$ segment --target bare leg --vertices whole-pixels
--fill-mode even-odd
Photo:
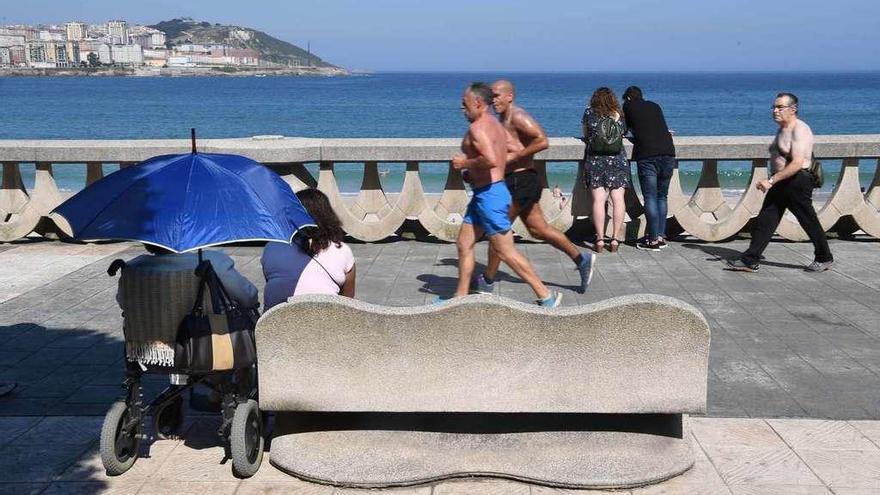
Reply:
[[[490,241],[488,249],[488,260],[486,269],[483,274],[489,279],[493,280],[497,274],[498,268],[499,270],[501,260],[497,253],[492,246]],[[509,219],[512,220],[516,217],[519,211],[515,203],[510,206],[508,214]]]
[[[544,300],[552,294],[538,277],[533,268],[526,258],[515,249],[512,232],[509,231],[504,234],[496,234],[489,237],[489,242],[500,258],[505,263],[521,278],[530,285],[538,298]],[[467,278],[464,288],[466,291],[462,294],[467,294],[467,282],[471,279]],[[459,289],[461,289],[463,280],[459,279]],[[460,278],[463,272],[461,268],[462,264],[460,259]],[[472,274],[473,262],[471,258],[471,272]]]
[[[454,297],[459,297],[467,295],[469,291],[470,280],[473,275],[475,264],[474,248],[478,234],[482,235],[482,229],[475,227],[471,224],[463,223],[456,242],[459,259],[458,265],[459,273],[459,277],[456,292],[455,290]]]
[[[527,209],[520,212],[520,216],[528,229],[531,235],[537,239],[546,241],[555,248],[564,252],[573,260],[579,256],[580,252],[574,244],[560,231],[552,227],[547,223],[540,205],[535,203]]]
[[[612,208],[613,208],[612,217],[612,224],[613,238],[620,240],[626,211],[624,196],[625,189],[621,187],[611,190]]]
[[[592,195],[593,200],[592,209],[592,219],[597,238],[597,242],[604,238],[605,230],[605,219],[606,215],[605,208],[607,197],[607,190],[603,188],[592,188]]]

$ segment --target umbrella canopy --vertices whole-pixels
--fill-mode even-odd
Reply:
[[[138,241],[163,247],[179,253],[231,242],[264,240],[289,243],[298,229],[315,224],[287,183],[274,172],[256,161],[237,155],[191,153],[159,156],[108,175],[70,198],[54,210],[51,216],[73,238],[85,241],[110,239]]]

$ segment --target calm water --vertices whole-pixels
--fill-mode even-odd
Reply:
[[[315,137],[457,137],[467,128],[459,109],[461,91],[469,81],[509,78],[517,85],[518,101],[544,126],[550,136],[574,136],[580,133],[580,119],[586,100],[596,87],[607,84],[619,94],[630,84],[640,85],[648,98],[662,104],[670,127],[680,136],[703,135],[768,135],[776,131],[768,109],[776,92],[784,90],[799,94],[801,114],[817,134],[880,133],[880,72],[844,74],[812,73],[689,74],[559,73],[547,74],[395,73],[343,78],[303,78],[287,77],[241,78],[218,77],[208,78],[0,78],[0,101],[4,102],[0,122],[0,139],[94,139],[187,138],[189,127],[196,127],[201,138],[241,137],[264,134]],[[723,187],[740,189],[748,175],[748,164],[721,164]],[[562,184],[566,190],[573,186],[575,164],[551,166],[550,182]],[[343,191],[356,191],[360,183],[360,166],[340,166],[339,177]],[[425,166],[423,170],[427,191],[439,191],[445,179],[446,167]],[[81,188],[85,173],[67,171],[62,166],[55,176],[64,189]],[[388,172],[383,178],[387,191],[400,189],[403,166],[382,165]],[[686,188],[693,186],[698,172],[693,166],[682,166]],[[869,181],[874,165],[865,161],[862,181]],[[23,166],[26,183],[32,183],[32,167]]]

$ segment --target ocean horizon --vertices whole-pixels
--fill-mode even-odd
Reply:
[[[628,85],[640,85],[647,98],[660,104],[675,136],[740,135],[767,136],[768,145],[776,129],[769,109],[776,92],[790,91],[800,96],[800,114],[816,134],[880,134],[880,71],[850,72],[578,72],[507,72],[381,72],[345,77],[184,77],[180,78],[94,77],[0,77],[0,98],[4,103],[4,114],[0,121],[0,139],[188,139],[190,127],[196,127],[200,138],[225,138],[274,135],[328,138],[428,138],[461,136],[468,126],[459,109],[462,90],[470,81],[508,78],[516,85],[518,103],[534,116],[551,137],[580,135],[580,116],[594,88],[609,85],[619,96]],[[751,171],[749,162],[719,162],[719,177],[725,190],[732,194],[743,189]],[[578,165],[571,162],[548,164],[548,183],[572,191]],[[55,178],[62,190],[74,191],[84,186],[85,167],[55,166]],[[360,187],[363,167],[353,164],[338,164],[336,171],[342,193],[355,193]],[[425,164],[421,169],[426,192],[440,192],[448,169],[439,164]],[[403,178],[404,164],[380,164],[383,186],[387,192],[399,191]],[[696,186],[700,168],[696,162],[680,163],[683,188],[688,192]],[[877,160],[861,160],[860,173],[863,184],[870,184]],[[826,162],[826,190],[834,187],[839,161]],[[33,165],[21,165],[25,187],[33,187]],[[118,167],[105,165],[107,174]]]

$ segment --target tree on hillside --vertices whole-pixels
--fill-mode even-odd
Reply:
[[[102,64],[101,63],[97,54],[93,52],[89,53],[87,57],[88,63],[90,67],[98,67]]]

